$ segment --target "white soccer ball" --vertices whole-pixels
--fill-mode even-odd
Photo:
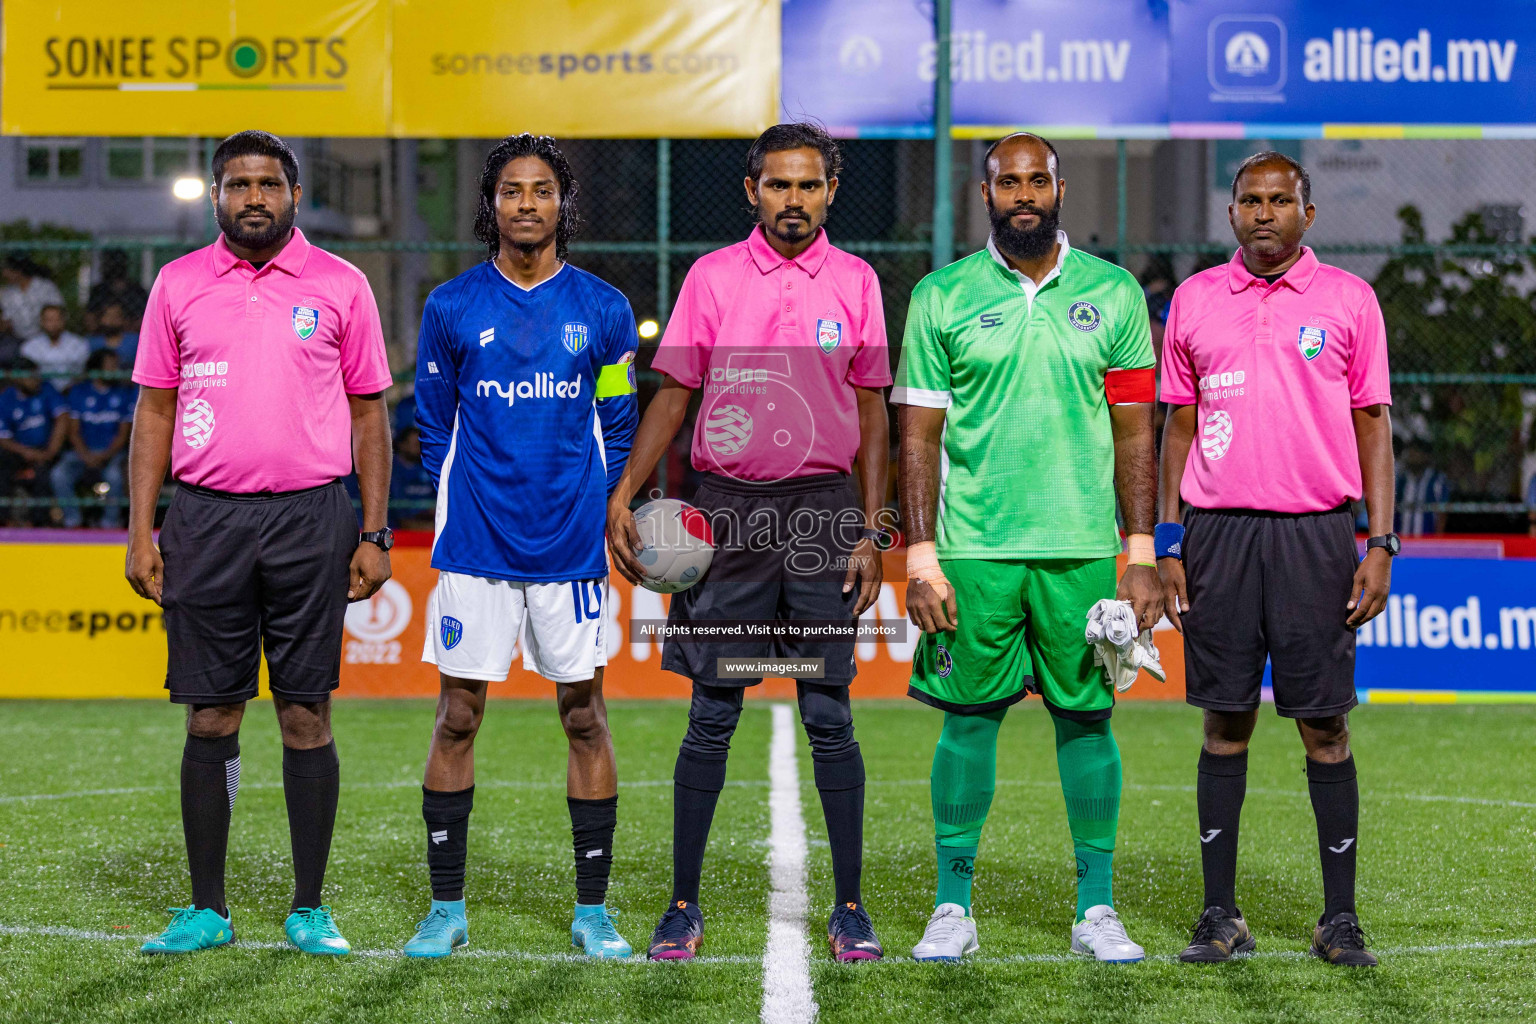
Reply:
[[[689,588],[702,578],[710,566],[714,552],[714,543],[708,518],[703,512],[677,499],[659,499],[647,503],[634,513],[641,544],[637,558],[646,573],[641,586],[658,593],[675,593]]]

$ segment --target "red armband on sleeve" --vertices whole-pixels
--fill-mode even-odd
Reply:
[[[1105,376],[1105,388],[1108,404],[1114,405],[1155,402],[1156,398],[1155,368],[1139,369],[1110,369]]]

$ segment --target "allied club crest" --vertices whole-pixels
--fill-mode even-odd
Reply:
[[[1322,351],[1326,343],[1326,329],[1318,327],[1302,326],[1299,331],[1298,342],[1301,353],[1307,361],[1311,361]]]
[[[587,347],[589,340],[589,328],[585,323],[577,322],[568,322],[563,325],[562,332],[562,342],[565,348],[573,355],[578,355]]]
[[[463,632],[463,626],[461,621],[451,616],[442,616],[440,626],[442,644],[445,650],[451,650],[461,641]]]
[[[1074,302],[1069,308],[1068,315],[1069,322],[1079,331],[1088,332],[1094,331],[1099,325],[1101,321],[1100,311],[1092,303],[1085,301]]]
[[[295,333],[300,340],[308,340],[314,333],[318,325],[319,310],[304,306],[294,306],[292,310],[292,324]]]
[[[830,353],[840,345],[842,333],[842,324],[834,320],[823,318],[818,318],[816,326],[818,344],[824,353]]]

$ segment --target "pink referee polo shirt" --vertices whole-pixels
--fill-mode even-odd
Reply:
[[[824,230],[802,254],[789,261],[771,247],[758,226],[745,241],[702,256],[689,271],[652,366],[690,387],[702,387],[702,402],[693,439],[692,462],[697,469],[758,483],[818,474],[850,472],[860,441],[855,387],[882,388],[892,383],[879,281],[865,261],[829,244]]]
[[[1181,497],[1195,507],[1257,509],[1291,513],[1323,511],[1361,497],[1362,481],[1351,409],[1390,403],[1386,330],[1376,296],[1364,279],[1323,263],[1305,246],[1301,258],[1273,285],[1249,273],[1238,251],[1230,263],[1195,275],[1176,288],[1166,325],[1161,373],[1162,402],[1197,406],[1198,424],[1182,480]]]
[[[161,268],[148,298],[132,379],[143,386],[178,389],[178,430],[172,445],[172,475],[182,482],[228,492],[290,491],[321,485],[351,472],[351,423],[347,395],[380,393],[392,384],[377,308],[367,278],[348,262],[311,245],[297,229],[283,251],[259,271],[234,255],[222,238]]]

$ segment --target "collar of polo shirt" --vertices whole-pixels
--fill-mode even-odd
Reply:
[[[1066,232],[1058,229],[1056,233],[1056,239],[1059,244],[1058,258],[1055,266],[1038,285],[1029,277],[1014,269],[996,245],[993,237],[989,235],[986,245],[986,250],[995,262],[1021,285],[1032,305],[1033,299],[1040,289],[1044,287],[1061,274],[1064,262],[1071,248]]]
[[[1311,249],[1303,245],[1301,255],[1297,262],[1277,281],[1276,285],[1285,284],[1299,293],[1305,291],[1317,273],[1319,262]],[[1251,273],[1247,268],[1242,257],[1242,251],[1239,247],[1229,264],[1229,283],[1232,293],[1238,293],[1253,285],[1264,283],[1263,279]]]
[[[824,228],[818,228],[816,237],[805,250],[792,260],[788,260],[767,241],[763,226],[757,225],[749,236],[748,247],[755,263],[762,273],[766,274],[788,262],[792,262],[812,277],[816,276],[825,262],[830,246]]]
[[[263,269],[275,268],[296,277],[301,274],[308,257],[310,245],[300,230],[296,226],[288,243]],[[228,246],[225,236],[221,233],[211,248],[211,259],[216,276],[222,276],[238,265],[251,266],[248,262],[235,255]]]

